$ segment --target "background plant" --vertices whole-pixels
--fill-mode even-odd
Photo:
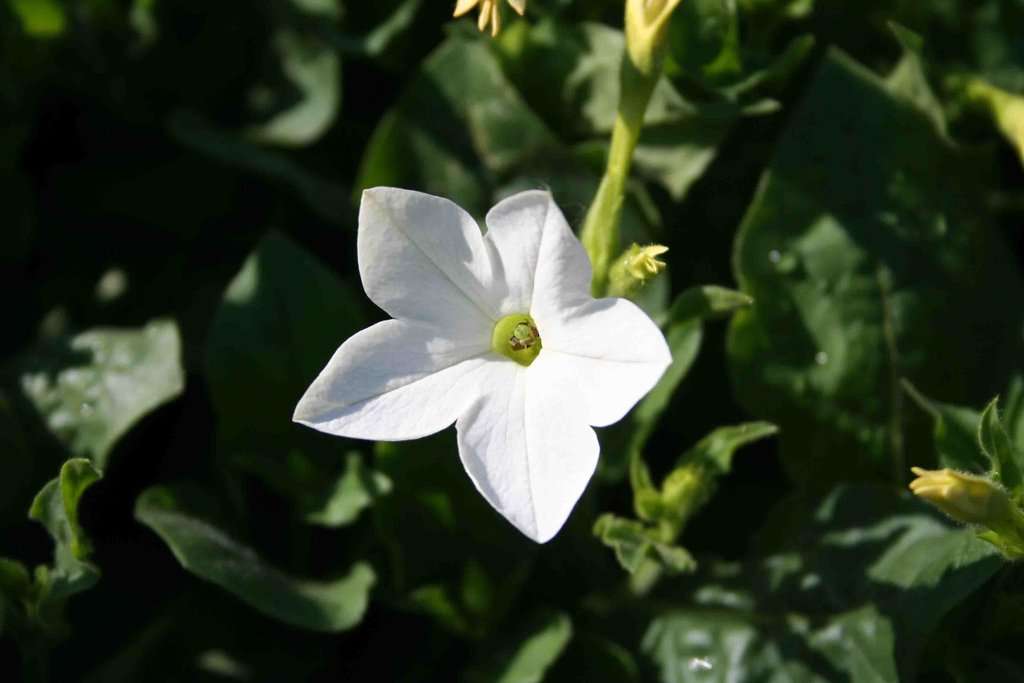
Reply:
[[[0,655],[11,680],[726,680],[1021,680],[1022,584],[1018,565],[905,490],[911,465],[998,474],[1020,468],[1024,451],[1021,118],[1024,65],[1024,9],[1009,1],[923,3],[765,0],[683,0],[666,28],[664,73],[652,89],[621,207],[621,245],[664,243],[668,269],[636,294],[673,346],[675,362],[662,383],[620,424],[602,431],[602,467],[561,535],[537,548],[490,511],[460,470],[450,435],[400,444],[343,443],[291,424],[293,404],[339,342],[382,315],[361,295],[353,251],[359,190],[384,183],[445,195],[479,216],[498,199],[521,189],[548,187],[575,227],[581,227],[599,184],[618,109],[624,7],[614,0],[534,0],[520,20],[506,7],[494,40],[444,2],[3,0],[0,4],[0,280],[0,556]]]

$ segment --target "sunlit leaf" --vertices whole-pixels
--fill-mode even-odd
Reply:
[[[736,269],[743,291],[757,298],[757,306],[734,317],[729,340],[730,362],[739,399],[751,412],[780,424],[783,461],[790,475],[800,483],[821,487],[844,478],[905,478],[905,444],[920,436],[920,425],[908,414],[900,380],[907,378],[925,394],[959,397],[966,405],[990,398],[1008,373],[1006,369],[1021,353],[1020,325],[1024,315],[1024,291],[981,206],[985,188],[969,157],[943,139],[909,95],[891,92],[883,81],[835,50],[827,56],[791,119],[737,237]],[[933,333],[953,318],[959,322],[945,335]],[[986,263],[985,277],[972,276],[976,263]]]
[[[166,320],[157,320],[140,329],[115,329],[99,328],[82,333],[69,340],[64,348],[29,361],[21,379],[23,391],[35,406],[52,432],[76,455],[89,456],[98,467],[102,468],[115,444],[143,417],[180,394],[184,387],[184,372],[181,362],[181,343],[176,323]]]

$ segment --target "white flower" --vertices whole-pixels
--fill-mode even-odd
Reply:
[[[361,278],[368,297],[392,317],[354,335],[340,347],[297,404],[294,420],[334,435],[373,440],[417,439],[456,424],[459,455],[468,474],[484,498],[526,536],[545,543],[561,528],[595,470],[600,447],[592,427],[616,423],[654,386],[672,359],[660,329],[637,307],[625,299],[594,299],[589,295],[591,268],[587,254],[548,193],[530,190],[504,200],[488,212],[486,235],[468,213],[446,199],[389,187],[364,191],[359,215],[358,259]]]

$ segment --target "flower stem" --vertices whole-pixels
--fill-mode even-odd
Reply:
[[[592,295],[602,297],[606,292],[610,265],[620,250],[619,221],[633,154],[642,130],[644,114],[662,72],[664,57],[663,44],[667,20],[680,0],[626,0],[626,51],[620,73],[620,96],[616,119],[614,123],[606,168],[596,194],[586,216],[581,232],[581,239],[590,256],[593,268]]]

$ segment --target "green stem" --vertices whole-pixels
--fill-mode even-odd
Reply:
[[[593,296],[603,296],[606,292],[610,265],[620,250],[619,221],[633,154],[642,130],[644,114],[662,72],[664,28],[667,18],[678,2],[671,1],[653,9],[644,7],[642,0],[628,0],[626,10],[627,47],[620,73],[620,97],[616,119],[614,123],[606,168],[594,199],[587,213],[581,232],[581,239],[590,256],[593,268],[592,289]]]

